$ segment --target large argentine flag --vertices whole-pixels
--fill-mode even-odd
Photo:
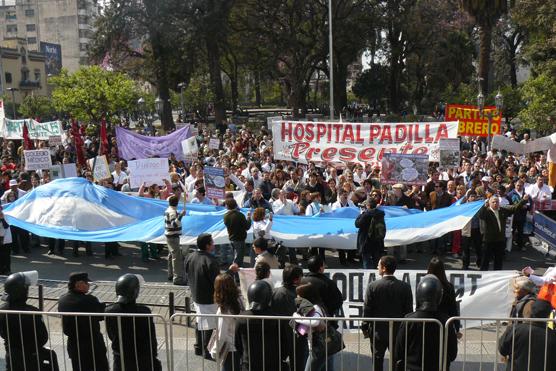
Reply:
[[[82,178],[59,179],[32,191],[3,209],[9,223],[41,236],[63,239],[97,242],[120,241],[147,241],[165,243],[163,216],[168,202],[131,196],[95,185]],[[297,216],[275,216],[272,231],[274,238],[290,247],[324,247],[340,249],[355,249],[357,230],[354,225],[354,219],[360,212],[356,209],[347,208],[313,217]],[[385,245],[392,246],[425,241],[462,228],[481,207],[482,201],[423,213],[418,210],[409,210],[397,207],[385,207],[387,231]],[[187,204],[187,216],[182,219],[182,244],[195,244],[197,236],[204,232],[212,233],[217,244],[229,242],[223,220],[226,210],[221,207]]]

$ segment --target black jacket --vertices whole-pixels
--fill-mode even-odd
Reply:
[[[119,320],[116,317],[106,317],[106,323],[107,333],[112,343],[111,346],[114,356],[114,371],[159,371],[162,369],[160,361],[157,358],[157,348],[156,330],[152,318],[140,317],[123,317]],[[150,309],[144,305],[115,303],[105,308],[105,313],[126,313],[149,314],[151,313]],[[125,366],[125,370],[121,370],[121,358],[123,355]],[[119,336],[120,331],[119,326],[119,321],[121,325],[122,340]],[[120,340],[124,348],[120,350]]]
[[[365,296],[363,316],[373,318],[402,318],[413,311],[413,299],[410,285],[400,280],[393,276],[385,276],[378,280],[372,282],[368,285]],[[377,340],[387,344],[389,337],[389,324],[386,322],[377,322],[373,325],[369,325],[369,332],[371,339],[376,338]],[[394,334],[396,334],[399,323],[395,323],[394,328]]]
[[[218,263],[214,256],[204,251],[196,251],[188,256],[185,263],[185,269],[187,276],[193,302],[200,304],[213,304],[214,282],[220,271]]]
[[[41,358],[40,354],[42,349],[48,341],[48,333],[43,321],[41,315],[0,314],[0,335],[4,340],[6,358],[7,370],[17,371],[21,370],[38,371],[38,364]],[[0,310],[29,311],[37,311],[40,309],[24,303],[20,304],[11,304],[5,303],[0,308]],[[37,352],[38,347],[39,355]]]
[[[455,290],[454,287],[451,283],[447,282],[446,285],[443,285],[443,294],[440,303],[438,307],[438,311],[447,315],[448,318],[452,317],[456,317],[460,316],[459,304],[457,303]],[[456,332],[459,332],[460,327],[460,321],[455,321],[454,325]]]
[[[108,365],[106,357],[106,349],[103,336],[101,334],[99,322],[103,320],[103,317],[92,317],[64,316],[62,320],[63,333],[68,336],[67,347],[70,358],[77,358],[81,359],[83,368],[87,365],[91,367],[95,366],[100,369],[104,369],[100,365]],[[76,292],[70,290],[59,298],[58,303],[58,312],[65,312],[104,313],[105,308],[105,304],[100,302],[95,296]],[[95,362],[93,362],[93,353],[95,357]]]
[[[343,298],[342,294],[335,283],[329,278],[323,274],[310,272],[302,278],[301,283],[302,284],[310,283],[317,288],[327,316],[334,316],[341,307],[343,302]]]
[[[478,217],[485,222],[485,229],[483,235],[483,242],[499,242],[505,240],[505,227],[507,218],[523,207],[527,200],[523,199],[512,206],[499,207],[498,213],[500,222],[500,225],[493,211],[485,204],[478,212]]]
[[[223,218],[228,234],[230,241],[245,241],[247,237],[247,232],[251,225],[251,220],[246,218],[244,214],[238,209],[227,211]]]
[[[546,323],[529,323],[523,322],[515,325],[515,334],[513,326],[508,326],[500,340],[499,350],[501,355],[510,357],[507,366],[507,370],[511,370],[513,365],[513,371],[546,370],[556,370],[556,332],[546,329]],[[545,353],[545,340],[547,352]],[[545,366],[545,356],[547,361]]]
[[[278,320],[267,320],[249,319],[239,318],[237,324],[237,331],[241,340],[241,347],[243,350],[241,364],[241,371],[248,371],[261,370],[272,371],[279,371],[281,368],[281,362],[278,349],[280,343],[278,325]],[[256,315],[270,315],[273,313],[269,310],[267,311],[253,313],[253,311],[246,311],[239,314],[243,316]]]
[[[440,326],[435,323],[428,323],[424,324],[425,328],[423,333],[423,322],[403,322],[400,327],[396,339],[394,351],[395,370],[424,371],[435,371],[440,370],[439,365],[440,333]],[[457,358],[457,337],[455,329],[451,323],[448,333],[448,346],[446,354],[448,365]],[[445,314],[438,312],[427,312],[418,310],[405,316],[407,318],[419,318],[424,319],[429,318],[439,320],[441,324],[445,324],[448,318]],[[407,359],[405,359],[406,349],[405,349],[407,341]],[[405,364],[408,368],[403,368]]]
[[[378,241],[379,240],[371,241],[369,240],[368,235],[369,228],[372,220],[375,215],[384,218],[385,215],[383,211],[375,208],[376,209],[367,210],[358,216],[355,221],[355,227],[358,228],[357,243],[357,248],[359,252],[380,251],[384,249],[384,240]]]

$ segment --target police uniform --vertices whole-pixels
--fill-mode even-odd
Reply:
[[[109,368],[106,356],[106,348],[102,334],[101,334],[99,322],[103,320],[103,317],[92,317],[64,316],[62,320],[63,332],[68,337],[67,344],[68,353],[72,363],[73,371],[108,371]],[[105,305],[98,300],[95,296],[75,291],[72,288],[75,283],[81,281],[89,281],[87,273],[71,273],[69,281],[70,290],[61,296],[58,301],[58,312],[65,312],[104,313]]]

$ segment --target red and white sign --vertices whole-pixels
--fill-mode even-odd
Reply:
[[[331,162],[342,163],[350,162],[367,163],[379,163],[385,153],[416,154],[429,154],[430,149],[438,146],[440,139],[457,138],[458,122],[426,122],[404,123],[353,123],[329,122],[275,121],[272,126],[274,155],[275,159],[306,163],[311,161],[327,163]]]

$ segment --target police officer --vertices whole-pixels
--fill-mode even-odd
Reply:
[[[439,325],[431,322],[427,323],[419,322],[403,322],[399,329],[394,350],[394,359],[397,370],[420,371],[435,371],[440,370],[438,349],[440,345]],[[442,283],[436,276],[429,274],[421,279],[416,290],[416,311],[405,316],[407,318],[424,319],[428,318],[437,320],[444,326],[449,317],[438,310],[443,293]],[[446,358],[448,370],[450,364],[457,357],[457,337],[454,323],[450,323],[448,331],[448,344]]]
[[[64,316],[62,320],[63,332],[68,337],[67,346],[69,356],[72,362],[72,367],[74,371],[108,371],[109,368],[106,356],[106,348],[99,324],[104,318],[91,316]],[[81,272],[69,274],[68,287],[68,292],[62,295],[58,301],[58,312],[71,312],[104,313],[105,305],[98,300],[95,296],[88,294],[90,284],[90,280],[87,273]]]
[[[113,371],[162,371],[161,362],[157,359],[157,344],[154,323],[151,317],[106,317],[107,332],[112,344],[114,358]],[[125,274],[116,281],[117,302],[105,308],[105,313],[128,313],[151,314],[149,307],[135,303],[140,289],[140,281],[137,275],[131,274]],[[123,349],[119,349],[121,341]],[[123,338],[118,337],[121,332]]]
[[[16,313],[12,314],[0,314],[0,335],[4,340],[6,355],[6,371],[37,371],[45,369],[57,371],[58,367],[56,353],[44,347],[48,340],[48,333],[40,315],[23,315]],[[0,310],[27,311],[38,311],[38,308],[27,304],[28,290],[32,280],[38,278],[38,272],[20,272],[12,274],[7,278],[4,284],[4,294],[2,298],[6,303],[0,306]]]

